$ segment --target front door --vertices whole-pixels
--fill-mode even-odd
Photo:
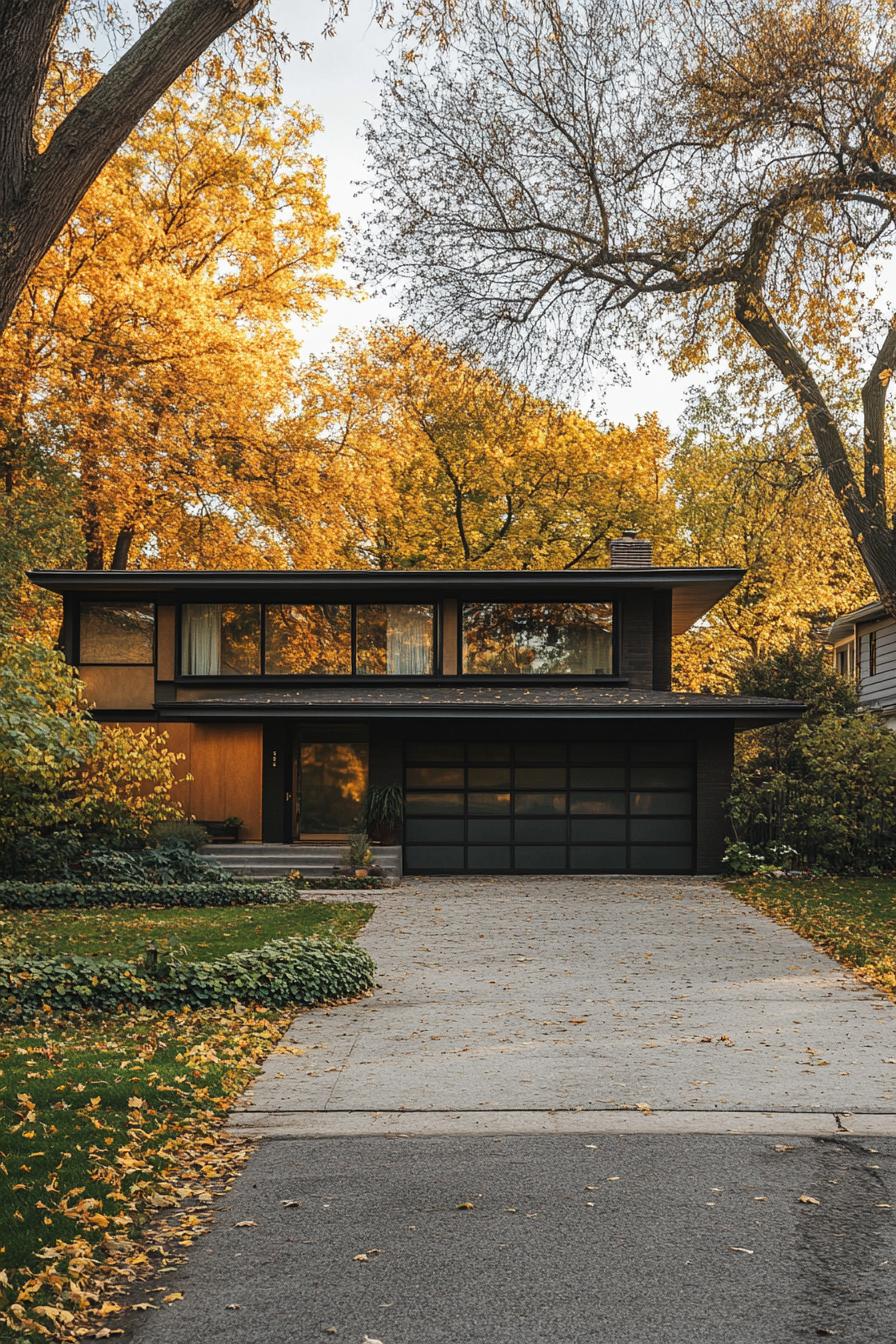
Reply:
[[[362,742],[311,741],[300,744],[298,763],[297,834],[299,838],[341,838],[357,828],[368,777],[368,745]]]

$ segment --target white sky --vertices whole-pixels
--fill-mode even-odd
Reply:
[[[355,184],[364,176],[364,152],[360,126],[376,104],[375,77],[385,66],[384,51],[389,35],[370,17],[370,4],[357,0],[333,37],[324,40],[308,27],[309,10],[294,0],[272,0],[272,10],[279,27],[296,40],[314,40],[314,52],[309,60],[294,58],[284,72],[285,92],[290,101],[306,102],[323,120],[323,130],[317,138],[316,149],[324,159],[330,201],[344,221],[351,219],[363,226],[365,203]],[[655,410],[666,425],[674,428],[689,383],[672,377],[666,368],[655,363],[630,366],[630,386],[610,385],[602,395],[607,419],[632,425],[639,416]],[[321,323],[300,329],[305,353],[324,353],[341,327],[362,328],[379,318],[392,315],[383,300],[331,300]],[[582,405],[591,403],[593,389],[583,389]],[[326,7],[320,6],[321,24]]]

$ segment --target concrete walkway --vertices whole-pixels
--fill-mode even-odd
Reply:
[[[377,911],[361,938],[378,963],[381,986],[368,1001],[302,1013],[232,1117],[233,1128],[259,1136],[328,1137],[384,1133],[437,1134],[588,1132],[896,1133],[896,1018],[893,1005],[797,936],[744,905],[712,881],[629,878],[417,879],[379,894]]]

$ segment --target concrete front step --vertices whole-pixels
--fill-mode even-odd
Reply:
[[[204,846],[200,852],[205,857],[238,876],[267,880],[282,878],[297,869],[306,877],[333,877],[333,868],[341,862],[346,849],[345,843],[274,844],[246,842],[241,844],[215,844]],[[372,849],[375,861],[389,877],[401,876],[401,847],[373,845]]]

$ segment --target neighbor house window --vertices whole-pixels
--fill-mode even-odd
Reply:
[[[265,670],[267,675],[285,675],[352,674],[351,637],[351,608],[347,605],[325,604],[272,604],[265,608],[265,637],[266,645]]]
[[[258,675],[261,669],[260,632],[260,607],[256,604],[197,603],[184,605],[181,630],[181,670],[183,674],[199,676]]]
[[[871,631],[868,636],[868,676],[874,676],[877,672],[877,631]]]
[[[837,673],[852,678],[855,674],[855,642],[851,641],[838,647],[835,652]]]
[[[359,674],[380,675],[431,675],[433,671],[434,641],[434,610],[430,604],[381,604],[358,605],[356,619],[356,670]]]
[[[154,637],[154,608],[152,604],[126,604],[91,602],[82,602],[80,606],[79,661],[83,664],[124,664],[151,665],[153,661]]]
[[[464,603],[462,620],[463,672],[484,675],[522,674],[545,675],[609,675],[613,669],[612,603],[493,603]]]

